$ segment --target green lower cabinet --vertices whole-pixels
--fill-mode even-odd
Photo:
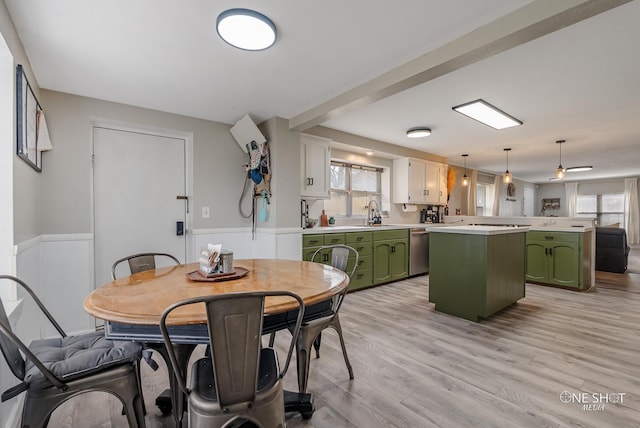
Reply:
[[[375,285],[398,280],[408,277],[408,240],[405,239],[401,240],[373,241],[373,284]]]
[[[583,272],[581,268],[582,252],[582,235],[578,233],[551,233],[529,232],[527,236],[526,253],[527,258],[526,279],[528,281],[574,288],[583,288]]]
[[[354,248],[358,253],[359,261],[349,286],[350,291],[402,279],[408,277],[408,255],[409,249],[407,229],[392,229],[388,230],[303,235],[302,260],[310,261],[316,250],[322,245],[345,244]],[[316,261],[329,264],[329,250],[322,250],[327,253],[318,257]],[[356,257],[352,257],[346,269],[351,270]]]

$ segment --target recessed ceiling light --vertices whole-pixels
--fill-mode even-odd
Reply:
[[[478,121],[495,129],[502,129],[515,126],[522,125],[523,122],[511,116],[481,99],[479,99],[474,101],[453,107],[451,108],[458,112]]]
[[[267,49],[275,43],[277,32],[274,23],[266,16],[258,12],[248,9],[236,8],[224,11],[218,17],[216,23],[216,29],[221,38],[229,44],[240,49],[254,51]]]
[[[565,169],[565,172],[582,172],[591,170],[594,168],[591,166],[578,166],[574,167],[570,167]]]
[[[369,150],[371,151],[366,151],[366,155],[371,156],[374,154],[374,151]]]
[[[422,138],[431,135],[431,129],[426,127],[415,127],[406,131],[406,136],[410,138]]]

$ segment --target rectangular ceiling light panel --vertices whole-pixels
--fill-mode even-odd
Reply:
[[[482,123],[496,129],[502,129],[515,126],[522,125],[523,122],[511,116],[481,99],[479,99],[474,101],[453,107],[454,110]]]

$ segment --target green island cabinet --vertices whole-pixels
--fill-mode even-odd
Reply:
[[[589,271],[590,261],[590,246],[585,244],[585,234],[590,239],[590,231],[585,232],[527,231],[526,250],[527,265],[526,272],[526,281],[578,289],[590,288],[591,283],[591,276]]]
[[[511,228],[472,226],[459,226],[438,228],[430,231],[429,302],[436,304],[434,310],[477,322],[516,302],[525,296],[525,231]]]
[[[326,245],[345,244],[354,248],[358,253],[358,265],[347,289],[351,291],[405,278],[408,276],[408,229],[395,229],[380,231],[365,230],[341,233],[303,234],[302,260],[310,261],[313,255],[320,246]],[[329,264],[328,250],[325,257],[320,255],[319,262]],[[348,270],[352,269],[356,258],[352,257],[348,265]]]

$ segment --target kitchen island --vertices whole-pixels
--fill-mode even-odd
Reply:
[[[525,296],[525,280],[526,258],[525,247],[527,227],[481,226],[444,226],[430,230],[430,248],[429,301],[435,304],[435,310],[477,322],[516,302]]]

